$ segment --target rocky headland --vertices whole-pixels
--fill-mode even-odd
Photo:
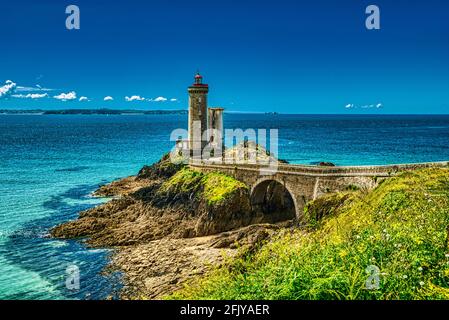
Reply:
[[[384,180],[372,189],[349,188],[339,192],[330,192],[305,204],[302,228],[280,216],[263,214],[252,209],[248,186],[241,182],[219,172],[198,172],[181,163],[173,163],[166,154],[158,163],[143,167],[137,175],[113,182],[98,189],[94,195],[112,198],[109,202],[80,213],[79,218],[56,227],[51,232],[52,236],[60,238],[78,238],[93,247],[115,248],[108,271],[122,271],[124,286],[120,293],[121,299],[159,299],[163,298],[188,299],[364,299],[449,299],[449,257],[449,169],[445,167],[429,167],[402,172]],[[379,272],[379,279],[374,291],[367,287],[367,267]]]
[[[124,299],[159,299],[183,287],[184,283],[219,265],[228,258],[253,250],[262,242],[280,230],[291,225],[291,221],[275,223],[268,216],[252,211],[251,207],[248,187],[243,183],[219,172],[203,173],[192,170],[182,163],[173,163],[167,154],[160,161],[150,166],[143,167],[136,176],[128,177],[103,186],[94,192],[94,196],[113,198],[108,202],[80,213],[79,218],[55,227],[50,231],[53,237],[68,239],[80,239],[90,247],[115,248],[108,271],[124,271],[124,287],[120,295]]]

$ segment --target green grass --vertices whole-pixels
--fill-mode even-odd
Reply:
[[[308,206],[308,216],[313,228],[292,232],[286,231],[254,253],[243,254],[199,280],[191,283],[169,298],[176,299],[449,299],[449,257],[448,238],[449,216],[449,169],[426,169],[418,171],[403,173],[387,180],[374,190],[367,193],[359,191],[331,196]],[[370,266],[379,270],[379,288],[370,289],[366,284],[370,276],[366,271]],[[317,208],[324,208],[325,213],[316,212]]]
[[[186,193],[194,191],[200,188],[203,175],[202,173],[188,169],[189,168],[184,168],[180,170],[168,180],[164,182],[159,190],[159,192],[171,193],[175,192]]]
[[[195,192],[197,197],[204,199],[209,205],[214,205],[226,200],[239,190],[247,190],[248,188],[245,184],[227,175],[217,172],[204,173],[186,168],[183,168],[163,184],[159,190],[159,192],[168,193],[190,193]]]
[[[348,203],[356,198],[356,194],[351,192],[342,192],[340,193],[335,193],[327,194],[317,199],[306,204],[304,211],[304,218],[306,221],[309,228],[315,229],[323,219],[325,217],[334,215],[339,212],[342,206]]]
[[[204,184],[204,190],[203,195],[208,204],[212,205],[220,203],[225,200],[231,195],[235,192],[240,189],[248,189],[248,187],[243,183],[233,178],[220,173],[215,172],[211,172],[204,175],[202,179],[202,183]]]

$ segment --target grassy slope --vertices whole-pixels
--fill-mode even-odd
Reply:
[[[201,197],[210,205],[217,204],[231,196],[240,189],[247,189],[248,187],[243,183],[233,178],[223,174],[215,172],[207,173],[206,174],[186,168],[179,170],[179,171],[161,186],[160,192],[171,193],[169,192],[181,193],[198,192]]]
[[[312,203],[307,208],[307,216],[311,222],[308,232],[301,231],[287,232],[265,245],[258,251],[229,262],[228,266],[217,269],[200,281],[192,284],[175,294],[172,298],[205,299],[449,299],[449,259],[448,236],[449,214],[449,169],[427,169],[419,171],[404,173],[386,181],[374,190],[365,194],[359,191],[346,196],[339,195]],[[366,270],[368,266],[377,266],[380,271],[379,289],[367,290],[366,283],[369,275]],[[334,209],[326,209],[328,216],[317,222],[315,218],[320,215],[321,207],[326,208],[326,203]]]

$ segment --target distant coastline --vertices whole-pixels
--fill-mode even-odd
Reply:
[[[29,114],[36,115],[132,115],[136,114],[153,115],[175,114],[184,115],[188,113],[187,110],[136,110],[104,109],[71,109],[49,110],[38,109],[24,110],[11,109],[11,110],[4,109],[0,109],[0,114],[13,115],[25,115]]]
[[[100,109],[57,109],[53,110],[45,109],[0,109],[0,115],[187,115],[189,111],[180,109],[176,110],[142,110],[120,109],[114,109],[102,108]],[[425,113],[421,114],[415,113],[406,114],[398,113],[328,113],[289,113],[269,112],[239,111],[225,110],[225,114],[232,114],[237,115],[241,114],[250,115],[286,116],[323,117],[352,117],[356,118],[361,116],[366,117],[433,117],[437,116],[448,117],[449,114]]]

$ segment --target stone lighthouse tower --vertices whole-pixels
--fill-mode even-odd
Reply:
[[[208,116],[207,105],[207,96],[209,89],[208,85],[203,83],[203,77],[197,72],[194,79],[194,83],[188,88],[189,98],[189,118],[188,122],[189,148],[191,152],[195,155],[201,156],[201,152],[208,142],[202,140],[205,131],[207,131],[207,120]]]

